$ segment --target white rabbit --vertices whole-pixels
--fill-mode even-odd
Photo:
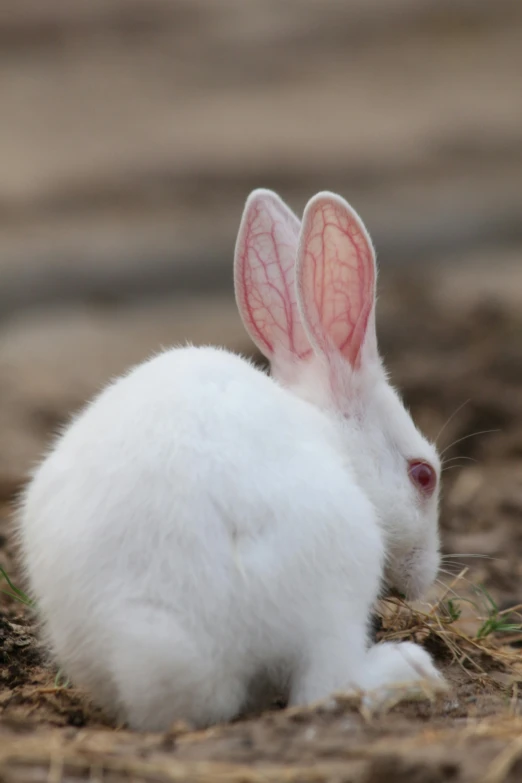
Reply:
[[[258,189],[247,201],[238,237],[235,260],[236,297],[247,331],[271,363],[272,379],[244,359],[218,348],[172,348],[136,367],[107,387],[68,427],[36,471],[21,503],[19,528],[24,565],[52,653],[75,684],[87,687],[96,701],[135,729],[162,730],[182,718],[199,727],[233,718],[251,704],[258,682],[266,681],[287,695],[291,704],[305,704],[338,690],[382,688],[401,681],[440,678],[427,652],[413,644],[383,644],[369,649],[369,616],[383,584],[416,598],[434,581],[438,566],[438,489],[440,465],[435,449],[420,435],[388,381],[378,355],[375,331],[375,260],[371,242],[359,217],[339,196],[321,192],[307,204],[302,225],[274,193]]]

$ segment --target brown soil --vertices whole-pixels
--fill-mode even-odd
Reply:
[[[367,715],[355,699],[340,698],[307,710],[279,710],[198,734],[178,725],[165,735],[142,736],[111,726],[80,692],[60,681],[38,642],[30,612],[4,595],[0,620],[0,774],[10,780],[107,778],[143,780],[476,781],[518,780],[522,772],[522,722],[518,690],[522,675],[518,660],[519,633],[494,633],[477,641],[477,630],[487,616],[487,601],[473,593],[472,584],[485,584],[501,610],[522,602],[522,365],[521,360],[522,320],[513,309],[478,294],[466,304],[450,302],[442,286],[428,295],[430,286],[412,283],[411,275],[401,280],[384,278],[381,304],[380,342],[394,376],[423,429],[432,437],[447,422],[438,442],[446,457],[442,519],[444,553],[479,554],[479,558],[456,557],[457,565],[447,567],[456,574],[467,566],[468,572],[453,584],[454,594],[435,590],[430,605],[420,604],[411,611],[389,605],[377,625],[377,635],[418,639],[430,648],[451,684],[451,691],[436,697],[406,700],[377,715]],[[2,561],[17,584],[18,580],[8,528],[9,506],[6,500],[2,508]],[[472,597],[477,606],[461,603],[462,617],[454,624],[447,619],[447,598]]]

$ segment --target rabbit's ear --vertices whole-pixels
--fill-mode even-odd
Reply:
[[[311,354],[311,347],[301,323],[296,299],[295,276],[295,263],[300,227],[300,221],[276,194],[269,190],[259,189],[252,192],[247,201],[242,218],[235,249],[234,276],[236,300],[244,324],[252,340],[264,355],[271,361],[275,356],[282,362],[304,358]]]
[[[361,220],[354,210],[339,196],[324,191],[311,199],[305,208],[296,264],[296,277],[299,305],[303,324],[316,351],[331,360],[340,354],[354,368],[360,367],[363,345],[365,358],[377,356],[375,329],[375,294],[376,272],[375,255],[370,238]]]

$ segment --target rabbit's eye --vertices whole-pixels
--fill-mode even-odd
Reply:
[[[434,468],[427,462],[420,460],[409,460],[408,473],[413,483],[422,493],[428,497],[432,495],[437,483],[437,477]]]

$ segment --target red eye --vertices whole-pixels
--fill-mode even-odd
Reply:
[[[436,486],[437,480],[435,469],[429,463],[419,460],[410,460],[409,462],[408,473],[415,486],[426,496],[431,496]]]

